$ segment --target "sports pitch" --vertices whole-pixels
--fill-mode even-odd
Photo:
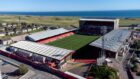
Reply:
[[[47,43],[50,45],[62,48],[73,50],[77,50],[91,42],[97,39],[98,38],[100,37],[98,36],[94,36],[82,35],[74,34],[74,35],[64,38],[58,40],[50,43]]]

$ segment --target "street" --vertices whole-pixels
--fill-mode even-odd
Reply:
[[[41,71],[34,68],[28,65],[17,61],[9,58],[2,55],[0,55],[0,59],[4,60],[4,61],[8,62],[13,65],[18,66],[20,66],[22,64],[26,65],[28,68],[30,72],[31,70],[31,73],[28,73],[31,75],[27,75],[29,76],[25,78],[31,79],[45,79],[47,76],[47,79],[61,79],[61,78],[47,72]],[[34,73],[33,74],[33,72],[34,72]],[[38,77],[39,75],[39,78]]]

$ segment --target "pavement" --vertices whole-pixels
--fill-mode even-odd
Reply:
[[[22,64],[26,65],[30,71],[34,72],[36,74],[34,76],[30,75],[27,76],[29,76],[28,79],[40,79],[44,79],[45,76],[46,79],[62,79],[59,77],[54,75],[47,72],[41,71],[34,68],[28,65],[21,62],[19,62],[17,61],[2,55],[0,55],[0,59],[1,59],[10,63],[11,64],[15,65],[16,66],[20,66]],[[42,75],[43,76],[38,76],[38,75]],[[42,77],[43,77],[43,78],[42,78]]]
[[[11,38],[12,41],[21,41],[25,40],[25,37],[29,34],[22,34],[24,35],[20,35],[12,37]]]
[[[130,51],[126,52],[125,56],[120,60],[112,59],[111,58],[112,62],[111,64],[108,64],[115,69],[118,70],[119,74],[119,78],[122,79],[131,79],[129,74],[128,73],[128,67],[129,59],[131,58],[132,54],[132,52],[128,52]]]
[[[112,60],[112,63],[108,65],[110,66],[117,70],[119,73],[119,78],[122,79],[129,79],[126,71],[121,63],[114,59],[110,59]]]
[[[118,64],[118,68],[116,69],[119,69],[121,79],[132,79],[132,76],[129,71],[129,66],[128,65],[130,61],[131,57],[132,58],[134,51],[129,51],[132,50],[130,47],[123,57],[121,61],[120,62],[119,60],[120,64]],[[116,65],[117,65],[117,64],[116,63]]]
[[[8,77],[8,79],[18,79],[22,76],[17,76],[9,74],[17,70],[19,68],[17,67],[12,65],[6,62],[2,62],[5,63],[1,65],[0,69],[3,77]]]
[[[20,79],[29,79],[35,76],[36,74],[34,71],[30,70],[28,70],[28,72],[26,74],[19,78]]]
[[[73,60],[68,60],[70,61],[67,61],[67,65],[62,69],[60,69],[64,72],[68,71],[69,72],[70,72],[79,76],[85,77],[87,74],[86,74],[91,64],[92,63],[86,63],[76,62],[71,61]]]
[[[88,70],[91,65],[92,64],[86,64],[81,66],[68,70],[70,72],[78,75],[84,77],[88,76],[87,75]]]
[[[77,68],[83,65],[85,65],[85,63],[71,62],[73,61],[67,61],[67,65],[62,69],[60,70],[65,71],[67,71],[72,69]]]

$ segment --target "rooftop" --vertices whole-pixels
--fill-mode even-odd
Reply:
[[[103,18],[81,18],[80,21],[104,21],[108,22],[109,21],[113,22],[117,20],[118,20],[120,19],[115,19]]]
[[[114,30],[110,32],[104,36],[104,41],[105,39],[104,45],[104,49],[114,52],[117,52],[121,46],[122,46],[124,41],[125,41],[130,37],[131,33],[131,31],[127,30]],[[92,46],[93,46],[97,47],[102,48],[102,37],[101,37],[95,41],[89,44]]]
[[[60,34],[67,32],[68,32],[70,31],[63,28],[58,28],[60,29],[50,30],[45,31],[34,33],[33,34],[26,36],[32,39],[33,41],[37,41],[42,39],[54,36]]]
[[[53,58],[59,60],[61,60],[72,52],[73,51],[61,48],[50,46],[48,45],[44,45],[32,42],[26,41],[20,41],[18,42],[11,45],[11,46],[22,49],[27,51],[31,51],[30,52],[45,56]]]

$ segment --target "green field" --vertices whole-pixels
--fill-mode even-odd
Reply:
[[[20,22],[24,22],[28,23],[28,24],[32,23],[39,24],[45,24],[53,26],[70,27],[68,26],[72,25],[77,26],[79,25],[79,17],[69,17],[55,16],[32,16],[17,15],[0,15],[0,23],[1,23],[5,22],[10,23],[14,22],[15,23],[19,22],[19,16],[20,16]]]
[[[70,25],[79,26],[79,21],[80,17],[68,17],[64,16],[66,17],[62,16],[31,16],[19,15],[0,15],[0,23],[6,22],[10,23],[14,22],[17,23],[18,21],[19,16],[20,16],[21,22],[25,22],[31,24],[29,23],[44,24],[55,26],[58,26],[56,25],[63,27],[69,27]],[[140,18],[119,18],[120,20],[119,22],[120,26],[128,26],[132,24],[140,24]]]
[[[100,36],[94,36],[80,35],[76,34],[71,36],[55,41],[48,44],[54,46],[68,49],[73,50],[77,50],[82,47],[95,40]]]

